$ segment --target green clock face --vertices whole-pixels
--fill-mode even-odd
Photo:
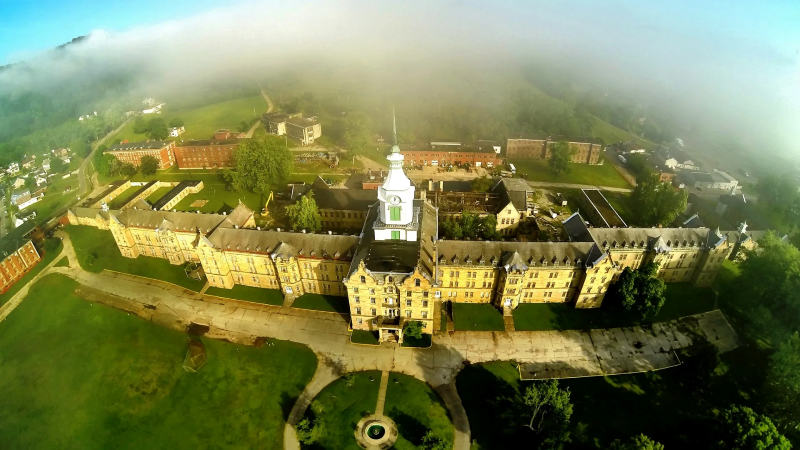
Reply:
[[[401,200],[400,197],[395,195],[390,197],[389,200],[391,204],[399,204]]]

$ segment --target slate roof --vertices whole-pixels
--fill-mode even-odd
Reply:
[[[516,209],[524,211],[527,210],[527,193],[533,190],[527,181],[521,179],[507,178],[502,178],[492,189],[493,192],[502,194],[503,200],[501,208],[511,202]]]
[[[30,240],[26,237],[37,225],[30,219],[12,230],[0,239],[0,260],[5,258],[5,257],[21,248]]]
[[[339,259],[350,260],[355,252],[359,237],[353,236],[304,233],[298,232],[270,231],[262,230],[227,228],[220,227],[208,236],[208,240],[215,248],[225,250],[276,255],[283,257],[296,257],[326,259]]]
[[[127,151],[147,149],[161,149],[169,145],[170,145],[170,141],[149,140],[150,141],[143,141],[128,143],[122,143],[113,145],[108,148],[105,152]]]
[[[663,250],[667,248],[673,249],[707,245],[709,237],[709,230],[704,228],[627,228],[623,229],[617,228],[592,228],[588,231],[596,243],[602,248],[614,248],[614,242],[618,248],[632,247],[653,250],[659,247]]]
[[[202,234],[207,235],[217,228],[229,228],[240,227],[246,223],[252,213],[246,206],[240,204],[229,215],[147,210],[141,209],[129,209],[121,211],[113,211],[111,215],[124,225],[130,227],[157,229],[166,229],[184,232],[191,232],[198,231]]]
[[[468,241],[440,240],[437,245],[439,265],[463,265],[492,266],[523,263],[528,267],[555,266],[576,266],[579,260],[582,265],[595,263],[603,257],[603,253],[594,242],[514,242],[492,241]]]

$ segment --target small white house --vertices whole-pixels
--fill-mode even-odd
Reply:
[[[185,127],[181,126],[182,127],[171,127],[169,130],[169,136],[172,137],[177,137],[185,132]]]
[[[12,163],[11,163],[6,171],[8,174],[13,176],[19,173],[20,171],[19,164],[15,162],[14,162]]]
[[[36,179],[36,183],[37,187],[42,186],[42,185],[47,183],[47,179],[45,177],[37,176]]]
[[[161,103],[151,108],[145,109],[141,112],[144,114],[157,114],[161,112],[161,109],[165,103]]]
[[[50,159],[48,158],[44,160],[42,164],[42,169],[45,171],[49,171],[51,166],[50,165]]]
[[[14,189],[17,189],[25,185],[25,180],[22,178],[17,178],[12,185]]]

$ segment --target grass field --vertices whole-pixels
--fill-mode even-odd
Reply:
[[[200,281],[188,278],[185,274],[183,266],[170,264],[166,259],[142,256],[134,259],[122,257],[110,231],[100,230],[90,226],[70,225],[63,229],[69,234],[81,267],[85,270],[98,273],[105,269],[166,281],[196,291],[200,291],[205,283],[205,280]]]
[[[575,164],[570,164],[570,173],[566,174],[554,175],[548,167],[547,161],[531,160],[509,160],[509,162],[514,164],[517,170],[517,174],[526,174],[528,180],[533,181],[567,183],[581,184],[599,186],[607,186],[621,188],[629,188],[631,187],[624,178],[622,178],[613,166],[608,163],[601,165]]]
[[[46,241],[44,248],[44,254],[41,261],[22,277],[4,293],[0,294],[0,307],[10,299],[23,287],[38,274],[49,264],[58,257],[63,249],[63,242],[59,239],[55,238]]]
[[[54,267],[68,267],[69,265],[69,261],[67,257],[65,256],[66,257],[62,257],[55,265],[54,263]]]
[[[628,226],[633,226],[636,222],[632,210],[630,194],[620,193],[616,192],[604,191],[603,194],[608,201]]]
[[[146,199],[150,204],[154,204],[156,202],[169,192],[173,188],[168,186],[167,187],[163,187],[159,188],[149,196]]]
[[[240,285],[236,285],[231,289],[226,289],[214,287],[209,287],[205,294],[219,297],[279,306],[283,303],[284,297],[280,290],[272,289],[267,289]]]
[[[196,448],[281,449],[285,419],[295,400],[314,373],[317,360],[311,351],[300,345],[274,340],[274,345],[256,348],[203,339],[209,362],[196,373],[185,372],[181,366],[187,347],[187,335],[161,327],[124,312],[86,301],[73,294],[76,283],[65,276],[49,275],[40,281],[9,319],[0,324],[0,414],[0,448],[74,448],[89,449]]]
[[[310,447],[322,449],[359,449],[354,437],[354,431],[359,420],[375,411],[381,375],[378,371],[353,373],[352,386],[348,386],[344,378],[340,378],[324,389],[314,400],[309,415],[314,416],[324,424],[325,430],[322,439]],[[422,436],[429,430],[445,441],[452,441],[453,428],[448,415],[448,411],[436,392],[426,384],[410,376],[390,372],[384,413],[397,424],[399,435],[395,444],[392,448],[400,450],[420,448]]]
[[[348,298],[336,296],[308,293],[300,296],[292,302],[292,307],[297,308],[341,313],[348,314],[350,310]]]
[[[352,386],[347,386],[345,379],[341,378],[333,382],[319,393],[314,399],[307,415],[314,416],[324,424],[325,431],[320,440],[314,444],[312,448],[336,450],[345,449],[359,449],[354,437],[354,431],[359,420],[375,411],[381,376],[380,371],[354,372],[352,378]]]
[[[359,344],[374,345],[379,345],[379,339],[378,332],[362,330],[353,330],[351,336],[351,342]]]
[[[72,176],[66,179],[62,179],[57,174],[57,180],[48,185],[43,198],[38,202],[30,206],[22,211],[27,212],[36,211],[37,215],[35,220],[40,224],[47,222],[55,214],[65,207],[77,197],[79,184],[76,176]]]
[[[430,334],[422,334],[421,338],[418,339],[408,335],[404,335],[403,340],[402,347],[429,348],[432,343],[432,339]]]
[[[227,190],[224,183],[220,180],[215,182],[208,182],[204,181],[204,189],[195,194],[189,194],[173,208],[179,211],[195,211],[219,213],[224,212],[228,212],[237,206],[240,201],[255,212],[260,212],[264,207],[267,197],[263,195],[249,192],[235,192]],[[191,207],[192,203],[198,200],[207,200],[207,203],[201,207]]]
[[[110,209],[119,209],[129,201],[134,194],[141,189],[141,186],[131,186],[119,195],[113,199],[111,201],[108,205]]]
[[[712,289],[694,287],[687,283],[668,283],[667,288],[665,305],[657,316],[651,317],[643,321],[616,308],[604,307],[597,309],[576,309],[572,304],[558,303],[529,303],[521,304],[514,312],[514,323],[517,331],[561,330],[567,330],[571,329],[584,330],[600,328],[628,327],[672,320],[682,317],[709,311],[714,309],[715,301],[715,294]]]
[[[502,314],[495,308],[492,305],[486,304],[453,303],[453,319],[455,331],[504,331],[504,324]]]
[[[253,109],[259,118],[266,110],[268,105],[260,95],[249,96],[216,103],[196,108],[176,110],[171,110],[168,103],[163,109],[162,114],[144,116],[145,120],[155,117],[162,117],[168,124],[171,119],[178,117],[184,120],[186,131],[178,139],[206,139],[211,138],[216,130],[225,128],[237,131],[242,121],[248,122],[253,119]],[[113,144],[126,140],[133,142],[149,139],[146,135],[133,133],[134,123],[132,119],[118,134],[108,141]]]
[[[422,438],[429,429],[441,439],[451,443],[453,436],[453,426],[449,418],[448,410],[436,392],[428,385],[410,376],[397,373],[391,373],[388,385],[384,413],[394,420],[398,427],[399,436],[393,448],[399,450],[420,448]]]

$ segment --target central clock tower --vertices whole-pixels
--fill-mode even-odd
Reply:
[[[388,174],[383,184],[378,190],[378,199],[380,203],[379,215],[374,227],[376,240],[394,240],[417,241],[417,224],[415,218],[416,214],[414,206],[414,200],[415,188],[402,169],[404,157],[400,152],[396,137],[396,123],[393,115],[394,144],[390,154],[387,158],[389,162],[389,169]]]

